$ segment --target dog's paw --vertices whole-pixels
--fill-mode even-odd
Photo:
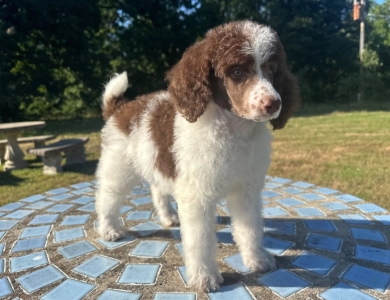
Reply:
[[[189,284],[189,286],[198,290],[206,293],[215,291],[219,290],[220,286],[223,282],[224,281],[222,275],[218,272],[214,273],[216,274],[211,274],[199,275],[194,278],[190,279]]]
[[[263,249],[259,250],[259,254],[257,255],[242,255],[242,260],[243,258],[244,265],[251,269],[251,270],[256,271],[264,272],[272,270],[276,268],[276,263],[275,259],[267,250]]]
[[[111,227],[99,228],[99,232],[103,239],[107,241],[114,241],[124,237],[127,235],[127,231],[124,227],[120,226],[122,227],[117,226],[119,227]]]
[[[168,214],[164,214],[166,215],[160,214],[159,217],[161,223],[164,227],[168,227],[181,224],[180,223],[179,218],[177,213],[172,213]]]

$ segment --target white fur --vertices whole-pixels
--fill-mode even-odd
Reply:
[[[110,97],[115,96],[113,97],[117,97],[124,94],[128,86],[128,83],[127,72],[124,72],[120,74],[115,74],[114,76],[109,82],[106,86],[105,89],[103,96],[103,105],[107,105],[106,104]]]
[[[125,232],[118,220],[120,206],[126,194],[142,179],[150,183],[155,206],[164,225],[168,226],[178,222],[177,216],[170,205],[167,195],[172,194],[178,203],[187,276],[190,285],[206,291],[216,290],[223,281],[215,259],[217,241],[214,227],[216,204],[221,199],[227,199],[233,222],[233,233],[243,258],[245,265],[255,270],[265,270],[275,267],[275,259],[262,247],[263,223],[261,213],[261,203],[260,194],[270,162],[271,142],[271,135],[266,123],[258,123],[243,119],[228,111],[222,109],[213,102],[209,104],[204,114],[194,123],[187,122],[180,114],[176,113],[174,124],[174,137],[173,152],[176,160],[177,176],[175,180],[165,178],[154,166],[157,149],[151,138],[148,127],[150,112],[154,109],[156,101],[170,101],[168,92],[163,92],[151,99],[139,125],[133,127],[130,135],[126,135],[118,129],[112,119],[108,120],[102,132],[102,155],[98,166],[97,177],[99,184],[97,192],[97,211],[100,223],[99,232],[106,240],[114,240],[123,236]],[[123,87],[123,78],[119,76],[112,79],[107,86],[107,90],[119,86]],[[116,92],[114,88],[104,94]]]

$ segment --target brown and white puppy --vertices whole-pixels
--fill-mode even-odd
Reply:
[[[299,92],[296,80],[288,70],[284,50],[275,31],[266,26],[249,21],[241,21],[223,25],[209,31],[204,40],[196,43],[185,52],[181,60],[168,72],[169,90],[141,96],[131,102],[123,96],[128,86],[127,74],[116,75],[107,85],[103,97],[103,113],[106,123],[102,133],[102,153],[97,172],[99,184],[97,192],[97,211],[100,223],[99,232],[107,240],[116,240],[127,233],[118,220],[120,207],[126,195],[143,179],[150,183],[154,204],[164,227],[179,223],[178,216],[169,203],[169,195],[173,195],[178,203],[187,276],[190,285],[205,291],[217,290],[223,281],[216,262],[216,237],[214,227],[216,204],[220,199],[226,199],[233,223],[233,235],[241,253],[244,264],[251,269],[264,271],[275,267],[275,259],[262,247],[263,225],[260,195],[270,162],[271,144],[271,134],[267,124],[271,123],[274,130],[283,128],[299,103]]]

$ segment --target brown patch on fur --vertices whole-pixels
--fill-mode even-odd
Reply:
[[[139,125],[143,111],[145,110],[149,101],[153,98],[154,94],[149,94],[147,95],[140,96],[131,101],[127,100],[123,96],[120,102],[117,99],[117,105],[113,114],[114,121],[116,125],[124,134],[129,135],[131,131],[132,126]]]
[[[159,101],[159,102],[150,114],[150,128],[151,136],[157,148],[157,155],[155,161],[155,168],[168,178],[175,179],[177,174],[175,161],[172,149],[174,138],[174,121],[176,110],[172,101]]]

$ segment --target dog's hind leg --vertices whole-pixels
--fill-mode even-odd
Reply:
[[[162,193],[160,189],[156,186],[155,185],[151,185],[151,189],[153,201],[154,205],[156,209],[162,225],[166,227],[179,224],[179,220],[177,212],[175,211],[171,205],[168,195]]]
[[[140,178],[136,174],[132,172],[132,166],[119,156],[114,154],[112,149],[104,149],[98,167],[96,175],[98,182],[98,186],[96,194],[96,209],[98,216],[99,223],[98,232],[105,240],[114,241],[125,236],[127,232],[119,220],[120,214],[120,208],[125,198],[130,192],[134,186],[140,182]]]

